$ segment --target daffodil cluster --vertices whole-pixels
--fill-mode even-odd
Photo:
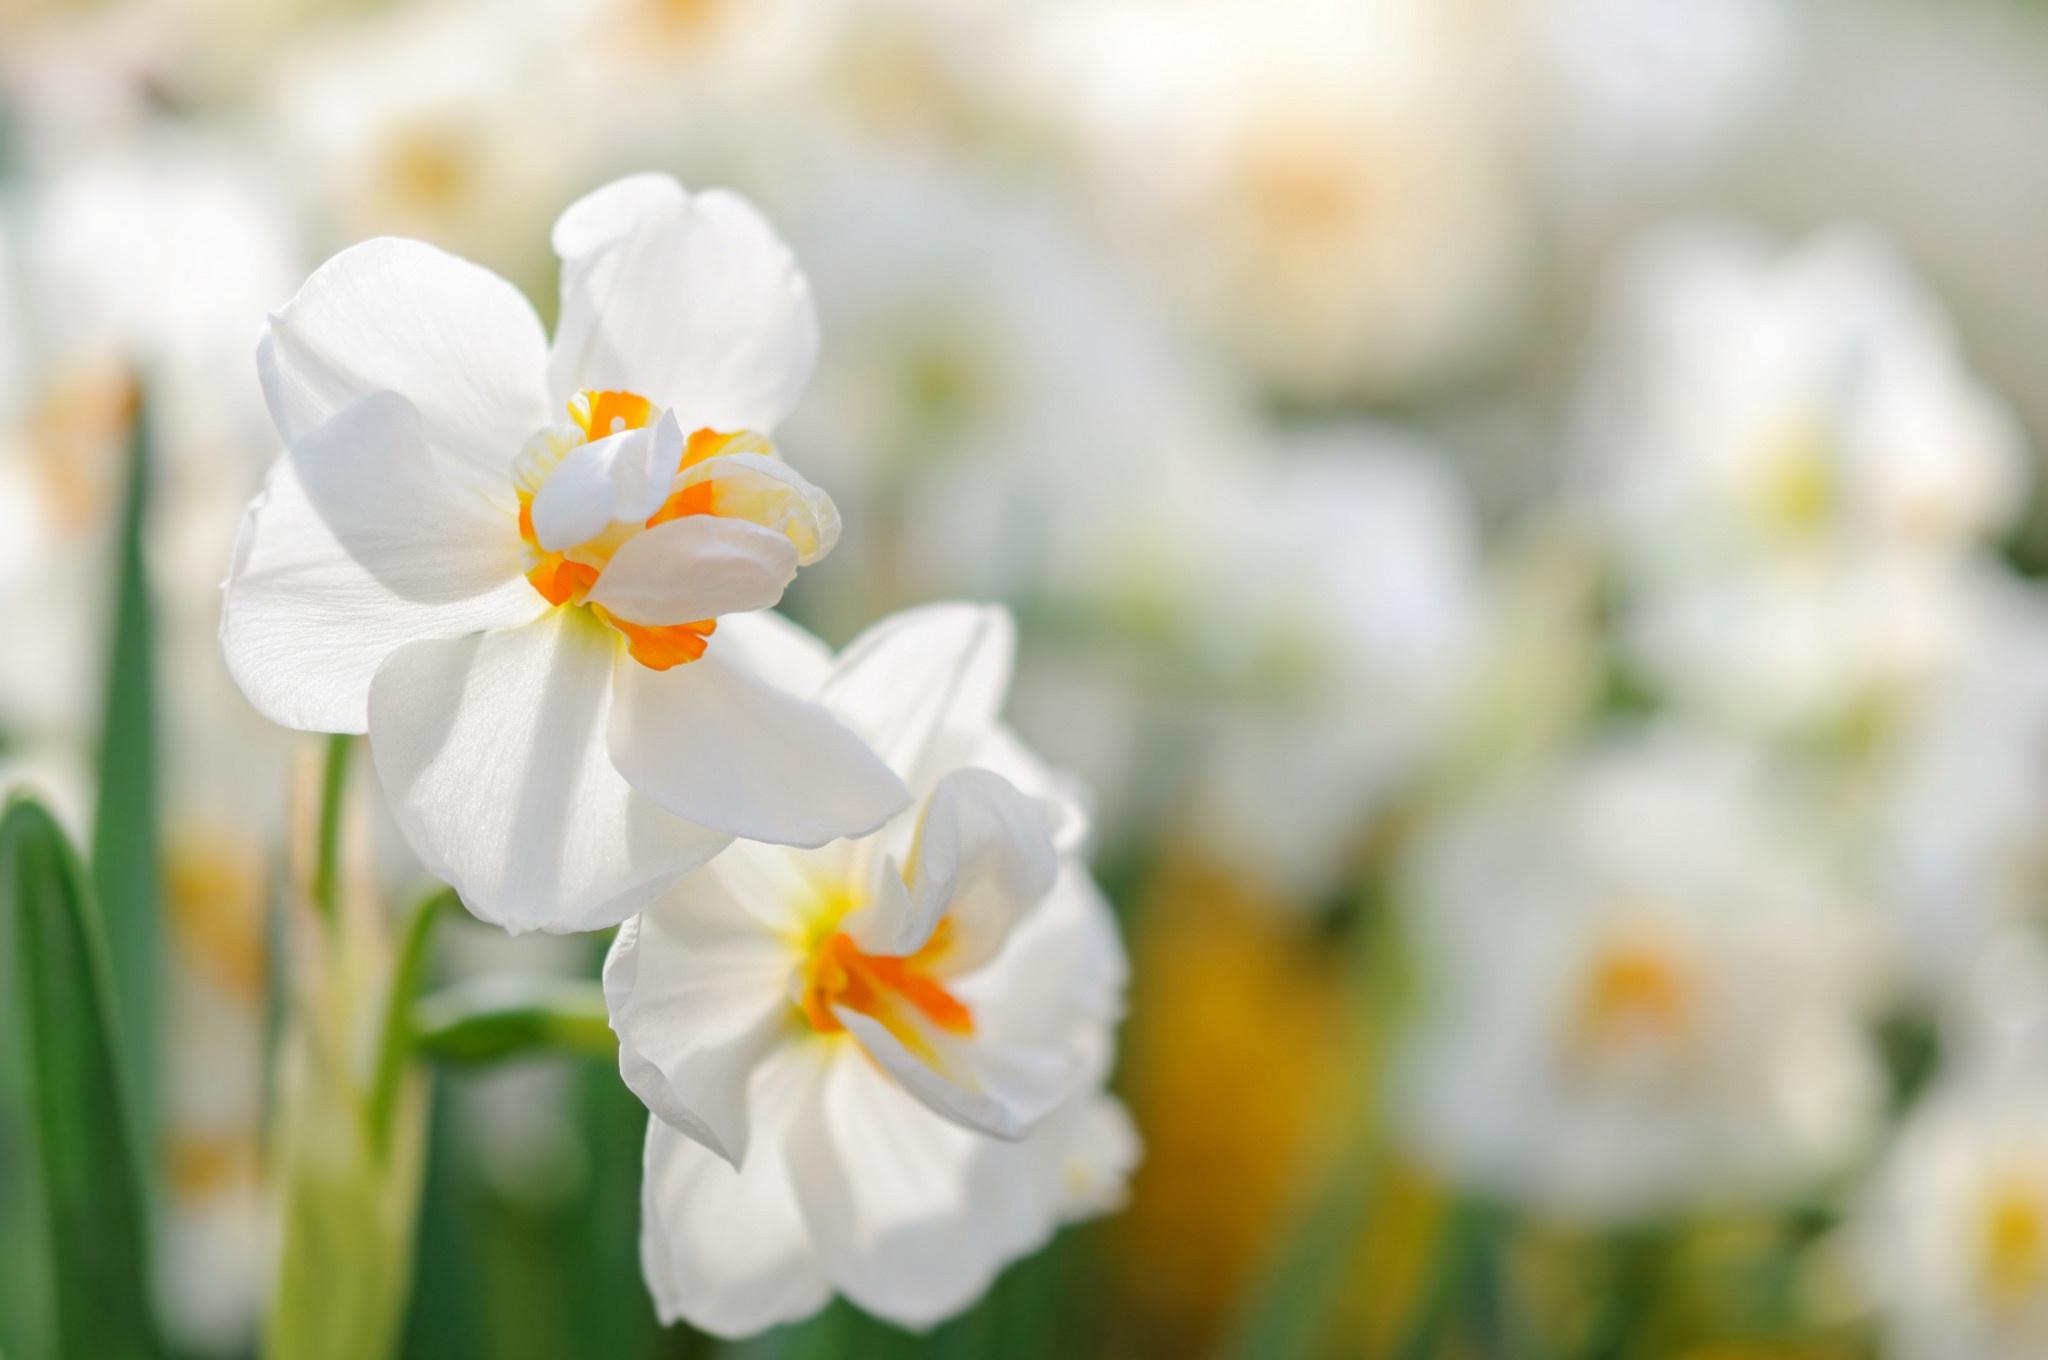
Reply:
[[[1003,610],[944,604],[893,616],[836,657],[769,609],[840,534],[833,501],[782,459],[771,436],[810,376],[819,334],[805,278],[768,223],[740,197],[646,174],[610,184],[569,207],[554,228],[563,299],[552,343],[519,290],[484,269],[417,242],[379,238],[336,255],[271,319],[257,356],[264,394],[286,449],[245,517],[225,589],[220,636],[230,672],[257,709],[286,727],[366,735],[389,809],[411,846],[478,917],[515,931],[619,928],[604,978],[624,1079],[649,1107],[641,1260],[663,1317],[742,1336],[814,1312],[840,1291],[881,1316],[924,1327],[962,1309],[1063,1221],[1114,1206],[1137,1152],[1129,1121],[1105,1090],[1126,971],[1117,929],[1081,858],[1088,820],[1074,794],[1000,722],[1015,644]]]
[[[2048,909],[2048,500],[2043,487],[2048,6],[1716,0],[20,0],[0,16],[0,798],[28,788],[83,854],[106,943],[105,994],[43,1029],[0,825],[0,1257],[1,1353],[116,1355],[120,1259],[154,1298],[127,1313],[178,1355],[383,1360],[400,1353],[655,1354],[672,1324],[819,1360],[846,1355],[1864,1355],[1999,1360],[2048,1354]],[[132,1160],[144,1188],[134,1246],[98,1213],[72,1290],[39,1155],[90,1147],[96,1191]],[[26,1093],[104,1094],[65,1065],[16,1064],[17,1034],[117,1071],[124,1110],[47,1137]]]

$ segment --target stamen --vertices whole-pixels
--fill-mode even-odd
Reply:
[[[930,1062],[935,1056],[915,1016],[948,1033],[965,1036],[974,1033],[972,1012],[927,971],[946,952],[950,922],[942,921],[930,940],[914,954],[904,957],[866,954],[844,931],[834,931],[816,947],[808,964],[798,1006],[815,1031],[826,1034],[844,1032],[834,1006],[853,1010],[877,1020],[910,1050]]]

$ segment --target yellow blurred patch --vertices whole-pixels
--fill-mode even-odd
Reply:
[[[1127,1093],[1147,1151],[1133,1182],[1131,1207],[1112,1228],[1120,1291],[1136,1331],[1160,1354],[1194,1354],[1214,1340],[1293,1207],[1340,1093],[1357,1089],[1343,1077],[1345,1015],[1335,954],[1313,937],[1311,924],[1250,886],[1187,857],[1167,858],[1148,887],[1134,949],[1131,1021],[1126,1048]]]

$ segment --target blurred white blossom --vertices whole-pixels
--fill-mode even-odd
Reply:
[[[1922,980],[1950,989],[1964,985],[1986,945],[2016,929],[2041,930],[2048,899],[2048,657],[2048,602],[2035,586],[1989,575],[1970,611],[1971,635],[1902,720],[1871,833],[1881,882],[1902,928],[1909,955]]]
[[[546,278],[545,227],[571,190],[591,187],[598,175],[577,168],[578,140],[565,95],[558,26],[538,1],[437,0],[434,4],[389,6],[314,31],[288,49],[271,76],[265,123],[281,164],[293,175],[302,198],[324,223],[330,248],[382,233],[420,238],[525,282]]]
[[[2041,1063],[2048,1023],[2048,960],[2039,937],[2006,932],[1980,957],[1967,1000],[1953,1010],[1944,1029],[1944,1074],[1909,1113],[1865,1193],[1852,1227],[1856,1256],[1890,1342],[1887,1352],[1908,1360],[2022,1360],[2048,1347],[2048,1086]]]
[[[1042,596],[1152,598],[1161,582],[1194,570],[1201,553],[1176,519],[1178,508],[1208,501],[1207,470],[1253,428],[1231,377],[1191,358],[1116,272],[1077,241],[1044,199],[903,158],[867,157],[822,176],[804,197],[793,232],[818,293],[825,339],[818,378],[786,426],[786,437],[845,508],[847,527],[831,578],[804,588],[824,590],[830,616],[856,624],[876,610],[939,594],[972,594],[1026,602]]]
[[[1873,1129],[1882,1083],[1865,1024],[1877,997],[1879,955],[1868,908],[1849,897],[1755,756],[1670,729],[1603,741],[1551,772],[1514,785],[1435,828],[1415,852],[1403,889],[1419,956],[1425,1008],[1405,1065],[1405,1128],[1416,1151],[1459,1183],[1577,1217],[1633,1221],[1690,1207],[1795,1196],[1844,1166]]]
[[[1198,830],[1206,849],[1306,895],[1334,883],[1380,808],[1442,748],[1474,678],[1486,621],[1477,535],[1465,494],[1436,451],[1392,430],[1355,426],[1307,432],[1276,440],[1268,459],[1235,462],[1205,488],[1207,515],[1183,530],[1205,547],[1199,570],[1176,601],[1184,644],[1226,688],[1216,708],[1210,765],[1196,795]]]
[[[1738,226],[1693,222],[1655,232],[1618,269],[1599,356],[1587,385],[1580,436],[1591,493],[1612,524],[1620,555],[1623,639],[1658,686],[1707,710],[1776,729],[1824,724],[1922,680],[1965,636],[1971,555],[2017,516],[2028,479],[2025,444],[2009,411],[1967,368],[1945,319],[1886,246],[1867,234],[1842,229],[1786,251]]]
[[[1512,322],[1526,248],[1524,219],[1491,91],[1501,84],[1479,32],[1443,7],[1406,0],[1217,0],[1199,5],[1071,5],[1052,8],[1037,42],[1034,89],[1050,120],[1071,136],[1096,203],[1134,262],[1214,344],[1283,392],[1310,398],[1395,394],[1470,367]]]

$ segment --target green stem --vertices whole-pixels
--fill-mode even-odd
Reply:
[[[1585,1360],[1624,1360],[1643,1351],[1643,1339],[1651,1323],[1670,1245],[1667,1231],[1657,1227],[1616,1233],[1604,1245],[1609,1272],[1602,1293],[1606,1303],[1590,1328],[1582,1354]]]
[[[372,1148],[381,1159],[387,1150],[401,1079],[412,1048],[412,1010],[426,964],[433,926],[441,909],[457,900],[455,890],[439,885],[424,896],[411,913],[391,976],[368,1109]]]
[[[1482,1209],[1482,1229],[1471,1293],[1473,1301],[1470,1308],[1472,1340],[1479,1354],[1498,1360],[1516,1360],[1543,1353],[1529,1333],[1517,1293],[1512,1262],[1513,1240],[1517,1219],[1505,1204],[1493,1204]]]
[[[412,1047],[422,1058],[454,1067],[478,1067],[540,1053],[567,1054],[615,1065],[619,1052],[601,987],[594,981],[497,975],[460,984],[420,1000],[411,1013]]]
[[[321,919],[331,928],[339,915],[340,837],[344,798],[353,740],[347,733],[328,736],[324,760],[318,837],[312,887],[312,902]]]
[[[1437,1234],[1427,1280],[1401,1339],[1390,1354],[1398,1360],[1427,1360],[1440,1350],[1445,1332],[1471,1282],[1479,1233],[1479,1212],[1470,1201],[1460,1200],[1447,1207]]]

